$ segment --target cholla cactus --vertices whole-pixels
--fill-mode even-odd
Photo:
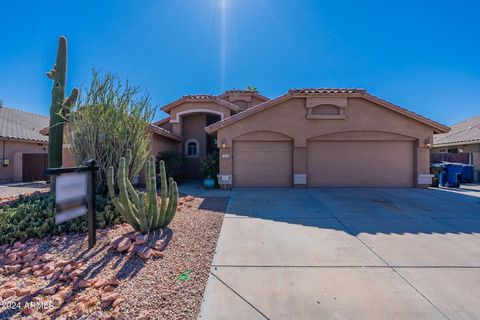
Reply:
[[[160,167],[161,187],[162,185],[160,208],[158,207],[157,194],[155,164],[155,158],[151,156],[146,165],[146,192],[137,192],[132,185],[128,178],[127,169],[130,164],[131,158],[131,150],[128,150],[126,158],[122,157],[120,160],[117,179],[119,191],[119,196],[115,196],[114,183],[114,168],[110,167],[108,173],[108,187],[110,196],[116,208],[127,222],[136,230],[146,234],[150,232],[167,226],[172,220],[177,210],[178,194],[178,190],[177,185],[173,178],[169,178],[169,186],[167,186],[167,181],[164,162],[160,160]]]

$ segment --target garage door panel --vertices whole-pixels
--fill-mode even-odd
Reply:
[[[310,141],[308,145],[308,172],[307,177],[309,186],[330,186],[345,187],[349,186],[384,187],[411,187],[413,183],[414,166],[413,145],[412,141]]]
[[[291,164],[291,159],[285,157],[285,153],[290,151],[241,151],[241,153],[236,154],[235,159],[240,162],[253,163],[262,163],[269,162],[284,163]]]
[[[285,141],[241,141],[233,143],[233,183],[235,187],[290,187],[292,184],[292,143]]]

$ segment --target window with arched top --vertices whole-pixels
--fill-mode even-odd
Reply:
[[[192,139],[185,141],[185,157],[190,158],[198,158],[199,156],[200,151],[199,148],[199,142],[196,140]]]

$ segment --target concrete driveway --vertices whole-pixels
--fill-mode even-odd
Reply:
[[[452,319],[478,319],[480,314],[480,186],[467,186],[457,192],[435,189],[270,189],[236,189],[232,191],[227,215],[224,220],[200,314],[200,319]]]

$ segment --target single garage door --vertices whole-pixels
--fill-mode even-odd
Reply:
[[[350,187],[412,187],[414,179],[414,153],[413,142],[409,141],[309,141],[308,146],[308,171],[307,175],[308,185],[314,187]]]
[[[46,171],[48,163],[48,154],[44,153],[40,154],[22,154],[22,181],[26,182],[31,181],[42,181],[47,180]]]
[[[285,141],[239,141],[233,143],[233,187],[292,187],[292,143]]]

